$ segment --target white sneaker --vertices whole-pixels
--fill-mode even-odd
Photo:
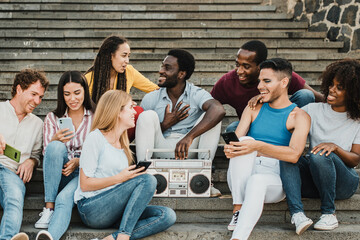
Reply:
[[[220,191],[213,186],[213,184],[211,184],[210,195],[210,197],[218,197],[222,195]]]
[[[54,211],[44,207],[42,212],[38,215],[42,217],[35,223],[35,228],[41,229],[45,229],[48,228],[49,223],[51,219],[52,215]]]
[[[48,231],[44,230],[42,230],[37,234],[36,239],[37,240],[53,240],[52,236],[51,235]]]
[[[231,222],[229,223],[227,228],[228,228],[229,231],[234,231],[236,227],[237,222],[238,220],[239,210],[237,211],[233,214]]]
[[[332,230],[338,227],[338,221],[335,215],[336,214],[322,214],[319,221],[314,225],[314,229],[319,230]]]
[[[23,232],[21,232],[17,234],[12,237],[11,240],[29,240],[29,238],[27,234]]]
[[[301,234],[308,229],[308,227],[312,225],[313,223],[313,221],[311,219],[307,218],[303,212],[300,212],[293,214],[291,219],[291,223],[296,225],[296,232],[299,236]]]

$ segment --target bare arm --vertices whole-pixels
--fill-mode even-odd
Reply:
[[[304,89],[306,89],[312,91],[315,97],[315,102],[323,102],[324,98],[323,94],[322,94],[319,92],[315,90],[310,86],[306,83],[305,84],[303,88]]]
[[[342,159],[343,162],[349,167],[353,167],[357,166],[360,162],[360,144],[353,144],[352,147],[351,151],[347,151],[343,149],[337,145],[333,143],[321,143],[313,148],[310,153],[316,154],[320,151],[321,151],[320,155],[326,154],[324,155],[327,156],[332,152],[333,152]]]
[[[247,106],[244,110],[240,119],[240,121],[237,128],[235,132],[238,138],[246,135],[249,130],[250,126],[252,122],[252,114],[251,109],[253,109],[249,106]],[[261,109],[262,104],[261,104],[257,106],[257,110],[259,111],[260,107]]]
[[[112,186],[116,184],[124,182],[130,179],[143,174],[146,172],[140,172],[144,170],[144,167],[136,169],[135,168],[136,165],[133,165],[129,167],[124,169],[119,173],[116,175],[110,177],[100,178],[96,178],[88,177],[84,174],[82,167],[80,170],[80,184],[81,190],[85,192],[88,191],[94,191],[106,188],[107,187]]]
[[[226,145],[224,150],[227,157],[230,158],[241,155],[248,154],[254,151],[258,151],[258,153],[278,159],[283,161],[295,163],[297,162],[303,151],[306,143],[306,139],[310,128],[310,116],[301,109],[297,109],[292,125],[294,126],[294,130],[291,137],[290,141],[289,146],[277,146],[260,141],[252,140],[247,140],[239,142],[234,142],[230,145]]]
[[[185,137],[177,143],[175,150],[175,156],[178,160],[178,158],[183,159],[188,157],[188,150],[193,140],[193,139],[214,127],[222,120],[225,115],[225,111],[221,103],[214,99],[210,99],[203,104],[202,108],[206,112],[203,118]]]

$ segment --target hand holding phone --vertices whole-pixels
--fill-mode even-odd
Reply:
[[[226,143],[228,144],[232,141],[233,142],[238,142],[239,140],[236,134],[234,133],[236,132],[224,132],[226,133],[221,133],[221,135]]]
[[[64,117],[66,118],[59,118],[58,121],[59,128],[62,130],[66,129],[70,129],[64,132],[63,133],[65,137],[68,137],[74,134],[72,133],[75,133],[75,129],[73,123],[72,124],[72,119],[68,117]],[[75,136],[70,137],[72,138]]]
[[[15,161],[19,163],[20,162],[21,152],[18,150],[14,148],[7,144],[6,145],[4,152],[4,155]]]
[[[149,166],[151,165],[151,161],[139,161],[136,165],[135,169],[142,168],[140,167],[144,167],[146,168],[142,171],[140,172],[146,171]]]

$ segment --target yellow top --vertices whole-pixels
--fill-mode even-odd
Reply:
[[[133,86],[138,89],[147,93],[155,90],[159,88],[156,84],[152,82],[135,69],[132,65],[127,65],[125,73],[126,73],[127,86],[126,87],[126,92],[129,93],[132,86]],[[93,81],[92,82],[93,76],[93,72],[90,72],[85,75],[85,77],[89,86],[89,90],[91,96],[92,95]],[[116,77],[113,88],[115,91],[117,84],[117,75]]]

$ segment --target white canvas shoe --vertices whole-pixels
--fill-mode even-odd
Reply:
[[[54,213],[54,211],[44,207],[42,212],[38,215],[42,217],[35,223],[35,228],[40,229],[47,229],[53,213]]]
[[[291,219],[291,223],[296,225],[296,232],[299,236],[300,235],[308,229],[313,223],[313,222],[311,219],[307,218],[303,212],[300,212],[293,214]]]
[[[322,214],[319,221],[314,225],[314,229],[319,230],[332,230],[338,227],[338,221],[335,215],[336,214]]]

